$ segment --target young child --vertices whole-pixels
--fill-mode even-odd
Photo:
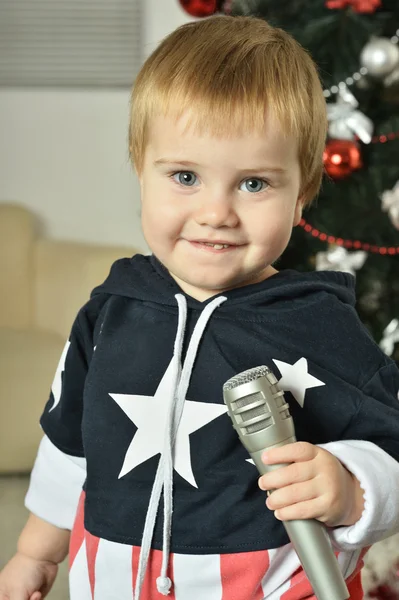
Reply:
[[[399,528],[399,372],[372,340],[356,316],[353,278],[345,273],[278,271],[273,266],[283,252],[303,210],[318,193],[323,170],[322,157],[326,133],[326,106],[316,69],[309,55],[287,34],[256,18],[219,16],[184,25],[167,37],[147,60],[137,79],[132,98],[131,153],[141,186],[143,232],[154,255],[116,261],[106,282],[96,290],[77,316],[57,370],[51,394],[40,422],[44,431],[25,504],[32,513],[18,541],[18,551],[0,575],[0,600],[39,600],[46,595],[69,548],[71,600],[154,600],[168,593],[173,600],[296,600],[315,597],[285,532],[282,520],[315,518],[325,523],[353,600],[361,599],[360,569],[366,548]],[[286,394],[299,442],[268,452],[265,462],[290,464],[260,478],[233,429],[223,401],[222,384],[241,371],[265,364],[272,368]],[[176,413],[178,403],[185,402],[181,418]],[[276,490],[267,498],[265,490]]]

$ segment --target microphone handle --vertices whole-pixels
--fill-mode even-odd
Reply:
[[[332,547],[331,541],[323,524],[316,519],[289,520],[282,522],[318,600],[347,600],[350,595]],[[274,465],[265,465],[260,458],[264,450],[250,453],[260,474],[262,475],[286,465],[282,464]],[[287,440],[282,444],[276,444],[272,447],[286,445]]]

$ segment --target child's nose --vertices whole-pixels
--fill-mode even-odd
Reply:
[[[207,225],[214,228],[227,227],[236,227],[239,220],[231,200],[228,196],[219,196],[209,197],[203,200],[196,210],[195,219],[199,225]]]

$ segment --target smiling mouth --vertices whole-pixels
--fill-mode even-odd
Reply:
[[[216,249],[220,249],[227,248],[231,246],[231,244],[221,244],[217,243],[201,242],[196,242],[202,244],[204,244],[203,245],[212,247]]]
[[[190,244],[195,247],[204,250],[215,251],[220,252],[234,249],[239,246],[235,244],[231,244],[220,242],[210,242],[198,240],[189,240]]]

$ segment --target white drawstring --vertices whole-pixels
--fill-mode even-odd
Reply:
[[[159,462],[151,494],[145,522],[143,535],[140,553],[134,598],[139,600],[143,583],[150,550],[158,507],[163,485],[164,453],[162,453]],[[181,363],[181,357],[187,313],[185,298],[179,294],[178,305],[179,309],[178,318],[178,326],[174,346],[174,352],[172,362],[172,392],[175,397],[178,382],[180,377]],[[174,397],[170,403],[172,408],[174,404]],[[168,408],[170,414],[171,408]]]
[[[172,361],[173,369],[173,397],[170,402],[165,431],[164,447],[159,462],[150,498],[144,529],[134,597],[139,600],[145,575],[162,488],[164,488],[163,550],[161,572],[157,580],[157,588],[159,592],[165,595],[169,594],[172,583],[167,574],[170,550],[171,527],[173,508],[173,451],[179,425],[183,412],[186,395],[189,385],[192,371],[200,342],[207,324],[215,309],[228,298],[222,296],[216,298],[205,307],[196,324],[191,338],[182,370],[180,375],[181,358],[187,314],[186,298],[180,294],[176,294],[179,311],[178,328],[174,346],[174,353]]]
[[[167,418],[163,452],[164,464],[163,466],[164,504],[163,541],[163,547],[161,573],[156,582],[158,591],[164,595],[169,594],[172,583],[167,574],[170,550],[171,524],[172,519],[173,477],[173,450],[175,435],[174,428],[174,419],[176,400],[176,392],[178,384],[178,379],[174,391],[174,396],[173,400],[170,404]],[[175,352],[179,352],[179,366],[181,361],[181,357],[187,313],[187,304],[184,296],[177,293],[175,297],[178,303],[179,318],[183,323],[179,344],[175,343]]]
[[[173,432],[174,432],[173,443],[174,443],[184,406],[185,398],[188,388],[194,363],[202,336],[206,326],[212,314],[227,298],[222,296],[220,296],[207,305],[201,314],[194,329],[189,345],[182,372],[177,393],[177,401],[175,409],[175,418]]]

